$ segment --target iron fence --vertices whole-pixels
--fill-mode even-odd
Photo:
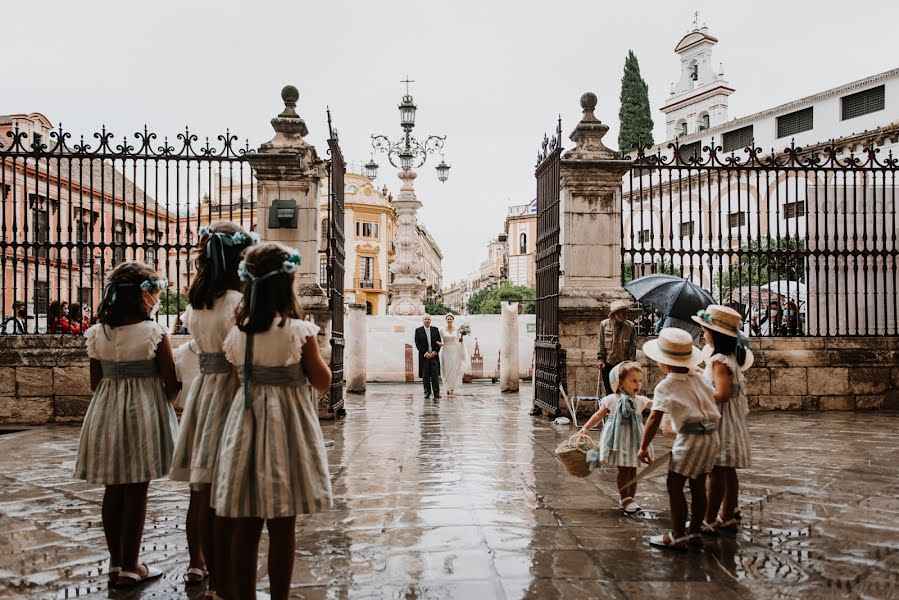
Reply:
[[[622,276],[624,281],[654,272],[675,273],[708,289],[719,303],[734,307],[744,315],[748,335],[896,335],[899,331],[899,303],[897,299],[896,178],[899,160],[877,145],[896,140],[896,131],[892,137],[835,143],[804,149],[793,145],[779,153],[751,146],[740,152],[725,153],[713,140],[709,146],[672,144],[651,154],[646,148],[638,148],[633,168],[623,182],[622,241]]]
[[[50,124],[38,116],[0,120],[0,287],[2,295],[2,315],[7,324],[14,302],[24,302],[28,316],[23,325],[28,333],[76,333],[89,323],[110,270],[122,261],[136,259],[151,263],[171,284],[161,298],[160,321],[170,327],[187,304],[186,291],[195,269],[190,254],[200,226],[221,219],[237,222],[249,231],[255,228],[256,197],[252,171],[245,157],[249,146],[237,147],[237,138],[226,131],[213,143],[207,137],[204,142],[187,130],[177,135],[173,143],[145,129],[118,141],[105,127],[88,142],[82,137],[77,141],[60,127],[50,131]]]
[[[345,210],[344,197],[345,191],[344,178],[346,167],[336,131],[331,125],[330,111],[328,115],[329,135],[328,143],[330,155],[328,166],[329,190],[327,238],[327,246],[326,250],[327,264],[326,269],[331,317],[331,351],[330,366],[332,374],[329,402],[329,410],[337,412],[342,411],[344,404],[344,354],[345,348],[344,325],[344,313],[345,243],[344,224]]]

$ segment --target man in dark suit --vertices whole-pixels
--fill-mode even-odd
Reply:
[[[415,334],[415,342],[419,355],[419,375],[423,380],[425,399],[430,398],[432,391],[435,398],[440,398],[439,380],[440,372],[439,354],[440,348],[439,343],[441,339],[438,327],[431,327],[431,318],[428,314],[423,317],[423,326],[416,329]]]

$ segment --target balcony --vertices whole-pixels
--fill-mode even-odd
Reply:
[[[359,289],[369,289],[378,290],[382,289],[380,279],[366,279],[354,278],[354,288]]]

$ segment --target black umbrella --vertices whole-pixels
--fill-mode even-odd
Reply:
[[[634,280],[624,286],[627,291],[631,293],[638,302],[656,309],[666,315],[686,321],[690,321],[697,311],[715,303],[711,294],[704,289],[680,277],[666,274],[652,274]]]

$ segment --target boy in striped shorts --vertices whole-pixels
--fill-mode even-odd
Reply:
[[[652,411],[645,425],[638,458],[645,463],[652,463],[648,447],[658,430],[664,415],[668,414],[677,433],[672,449],[667,482],[672,520],[672,531],[652,538],[648,541],[652,546],[683,551],[689,546],[702,547],[701,527],[706,508],[706,476],[713,468],[719,444],[717,429],[720,414],[714,399],[714,389],[694,370],[703,360],[701,352],[693,346],[691,336],[683,330],[671,328],[661,330],[658,339],[647,341],[642,350],[648,358],[657,362],[666,376],[655,388]],[[683,487],[688,480],[691,492],[691,523],[687,532],[687,504]]]

